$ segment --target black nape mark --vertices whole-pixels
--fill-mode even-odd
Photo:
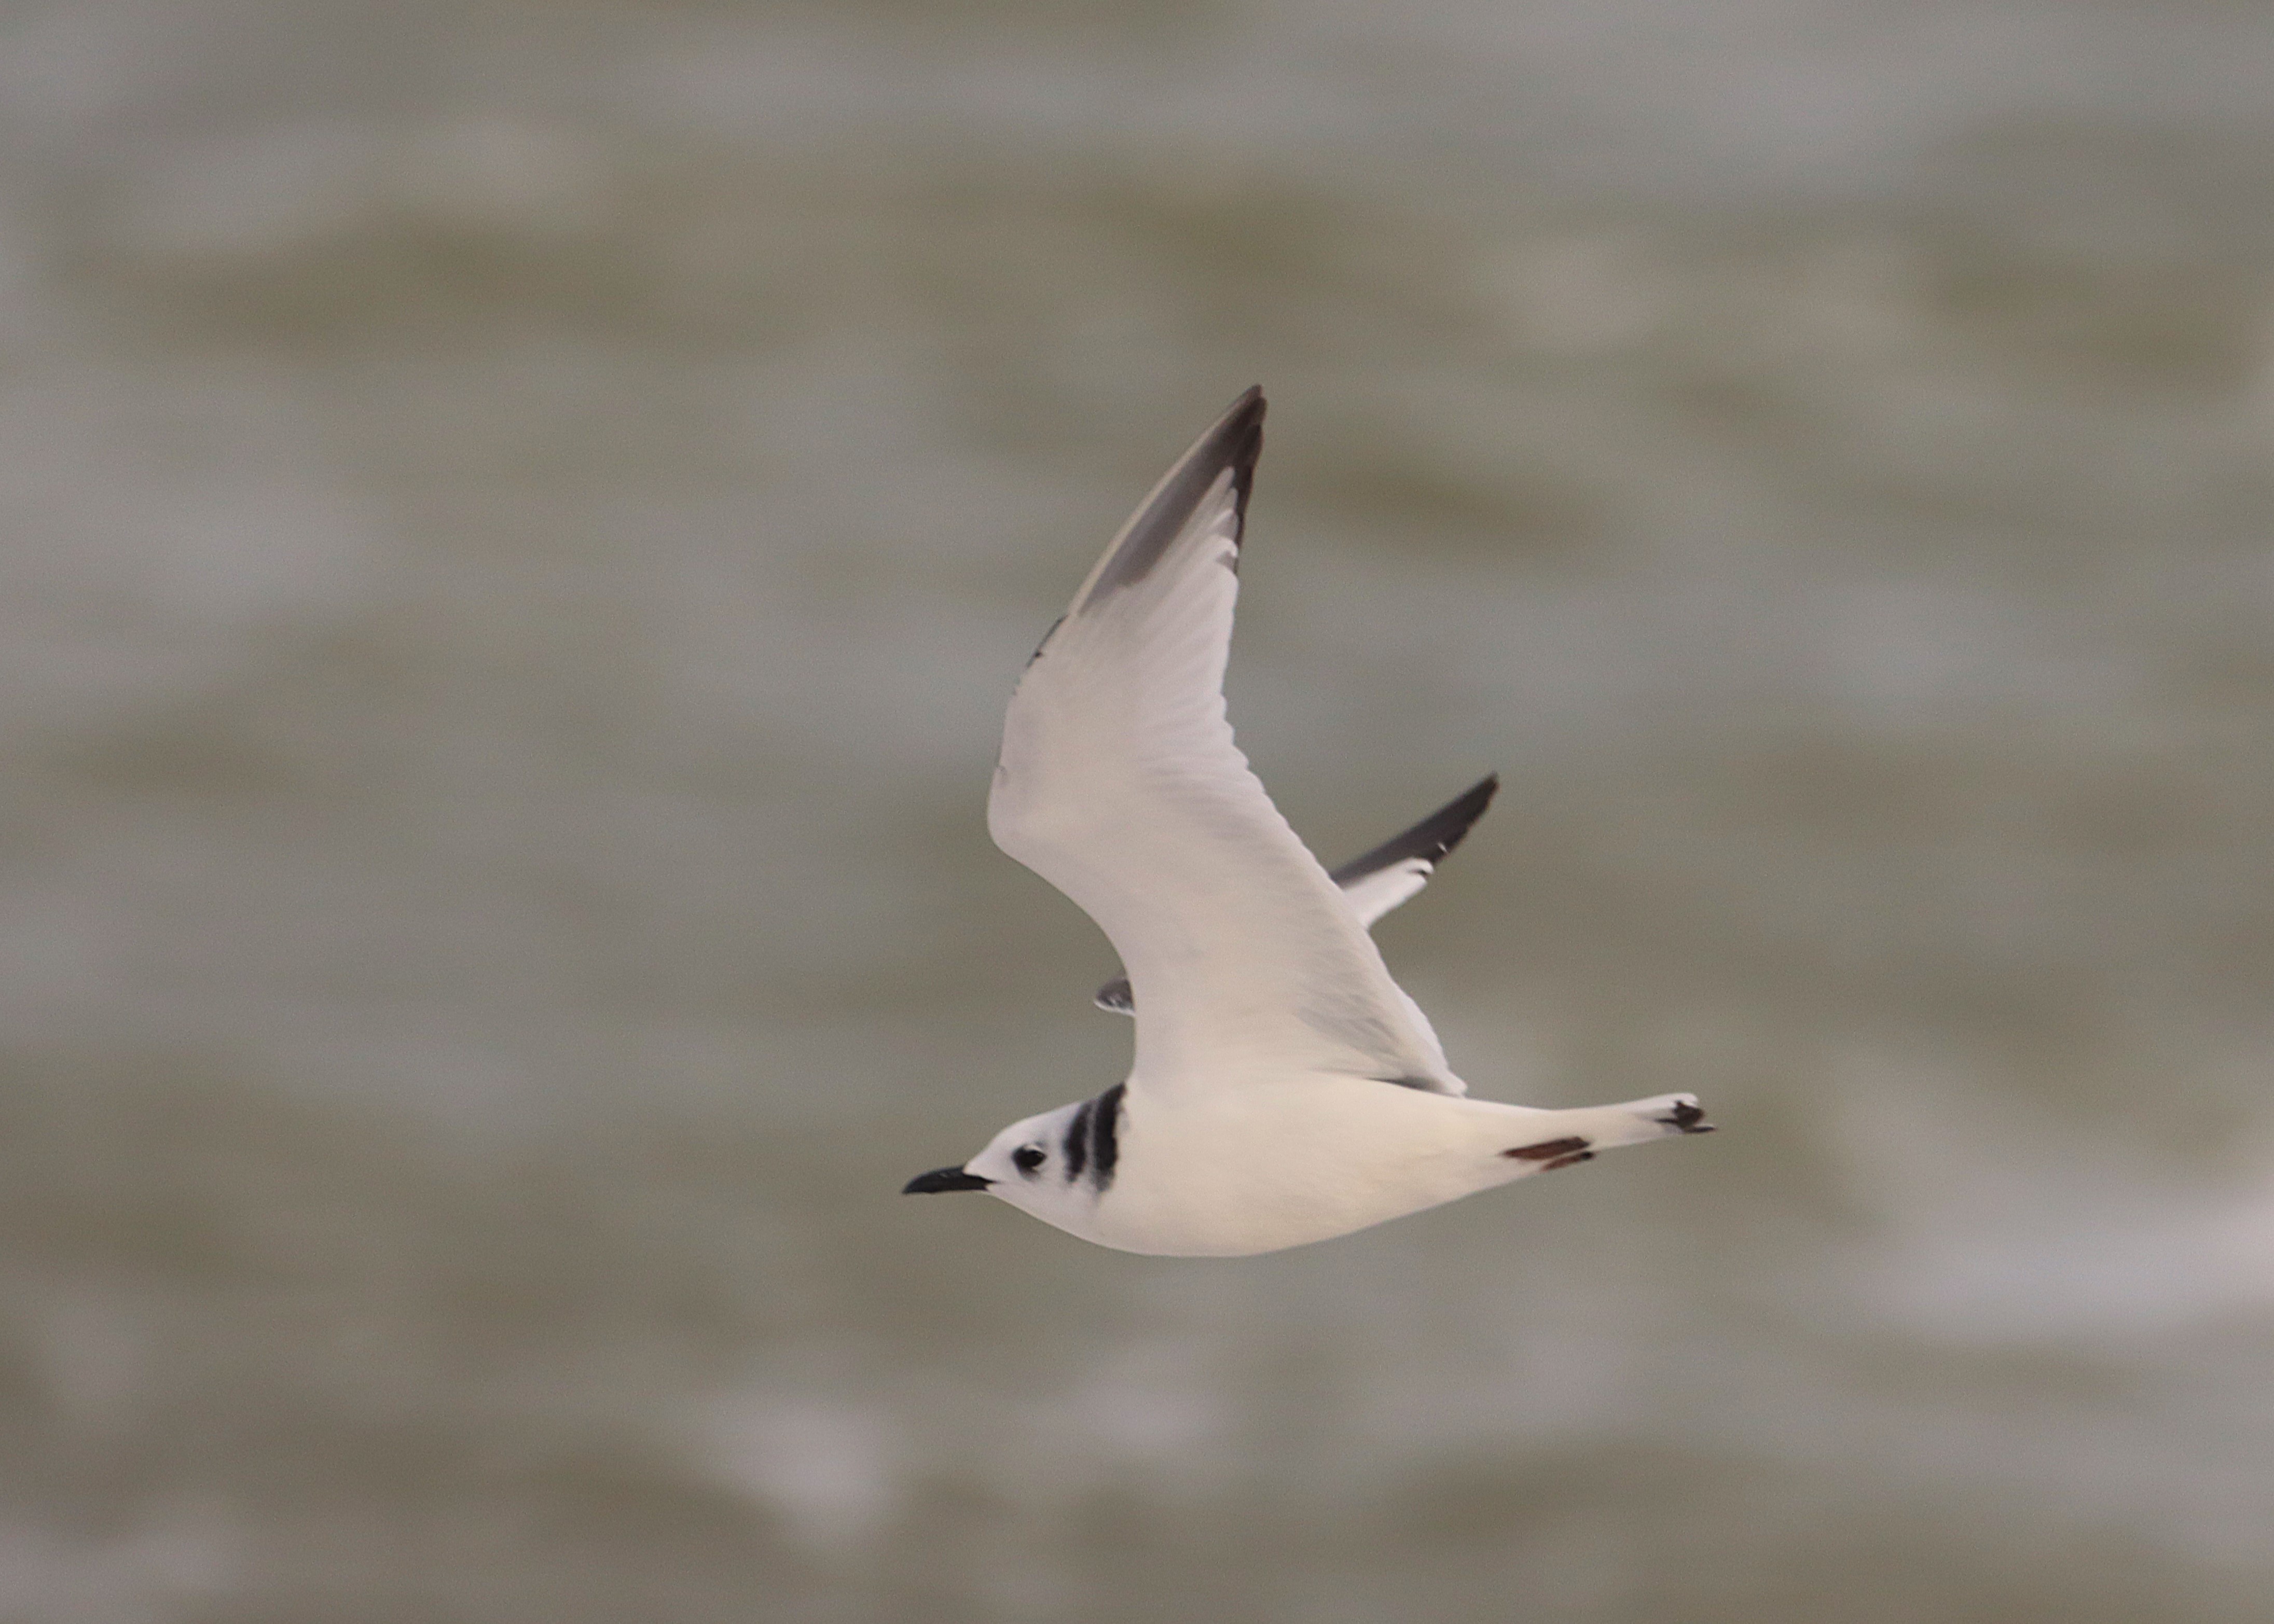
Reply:
[[[1554,1170],[1593,1160],[1596,1154],[1592,1151],[1583,1151],[1548,1162],[1541,1170]]]
[[[1547,1162],[1553,1166],[1567,1165],[1570,1161],[1591,1159],[1590,1141],[1582,1137],[1571,1136],[1508,1150],[1501,1153],[1506,1158]]]
[[[1118,1084],[1079,1105],[1068,1123],[1061,1146],[1066,1183],[1070,1185],[1088,1175],[1091,1185],[1102,1193],[1112,1181],[1118,1156],[1118,1127],[1126,1085]]]
[[[1116,1084],[1096,1098],[1090,1123],[1091,1139],[1089,1152],[1093,1183],[1102,1193],[1112,1181],[1118,1155],[1118,1133],[1126,1090],[1125,1084]]]
[[[1081,1177],[1085,1169],[1088,1155],[1091,1118],[1097,1101],[1092,1100],[1084,1101],[1078,1109],[1068,1127],[1062,1147],[1065,1166],[1065,1181],[1070,1184]]]

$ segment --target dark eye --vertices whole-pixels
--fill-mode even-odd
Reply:
[[[1023,1174],[1031,1175],[1043,1166],[1047,1158],[1045,1151],[1039,1146],[1030,1144],[1020,1147],[1013,1153],[1012,1159],[1016,1168]]]

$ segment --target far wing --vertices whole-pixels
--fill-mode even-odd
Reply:
[[[1460,844],[1497,792],[1497,774],[1487,778],[1407,830],[1330,872],[1329,877],[1341,888],[1344,899],[1368,929],[1382,916],[1423,890],[1438,863]],[[1127,977],[1118,977],[1102,986],[1093,998],[1097,1008],[1126,1014],[1133,1013],[1133,994]]]
[[[990,831],[1001,848],[1065,892],[1106,931],[1129,974],[1138,1005],[1133,1086],[1150,1092],[1239,1079],[1331,1070],[1444,1093],[1462,1093],[1424,1016],[1390,978],[1358,914],[1276,809],[1234,742],[1221,692],[1238,587],[1237,563],[1245,507],[1261,439],[1262,396],[1251,389],[1174,465],[1103,556],[1029,664],[1011,702],[989,808]]]

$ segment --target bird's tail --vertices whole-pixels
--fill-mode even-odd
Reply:
[[[1713,1124],[1706,1121],[1696,1096],[1687,1093],[1658,1096],[1602,1109],[1614,1120],[1605,1146],[1639,1142],[1675,1134],[1698,1134],[1713,1132]]]
[[[1555,1131],[1537,1141],[1501,1151],[1502,1156],[1554,1169],[1592,1159],[1599,1151],[1674,1135],[1712,1132],[1695,1096],[1681,1093],[1608,1106],[1545,1112]]]

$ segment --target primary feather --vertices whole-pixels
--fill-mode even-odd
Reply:
[[[1132,1092],[1167,1091],[1239,1075],[1247,1059],[1276,1069],[1343,1073],[1449,1094],[1464,1093],[1425,1017],[1393,981],[1359,916],[1274,806],[1232,739],[1222,688],[1239,584],[1237,568],[1247,493],[1261,442],[1262,396],[1251,389],[1173,466],[1103,556],[1025,671],[1011,703],[989,806],[989,828],[998,846],[1074,899],[1108,935],[1133,984],[1137,1030]]]

